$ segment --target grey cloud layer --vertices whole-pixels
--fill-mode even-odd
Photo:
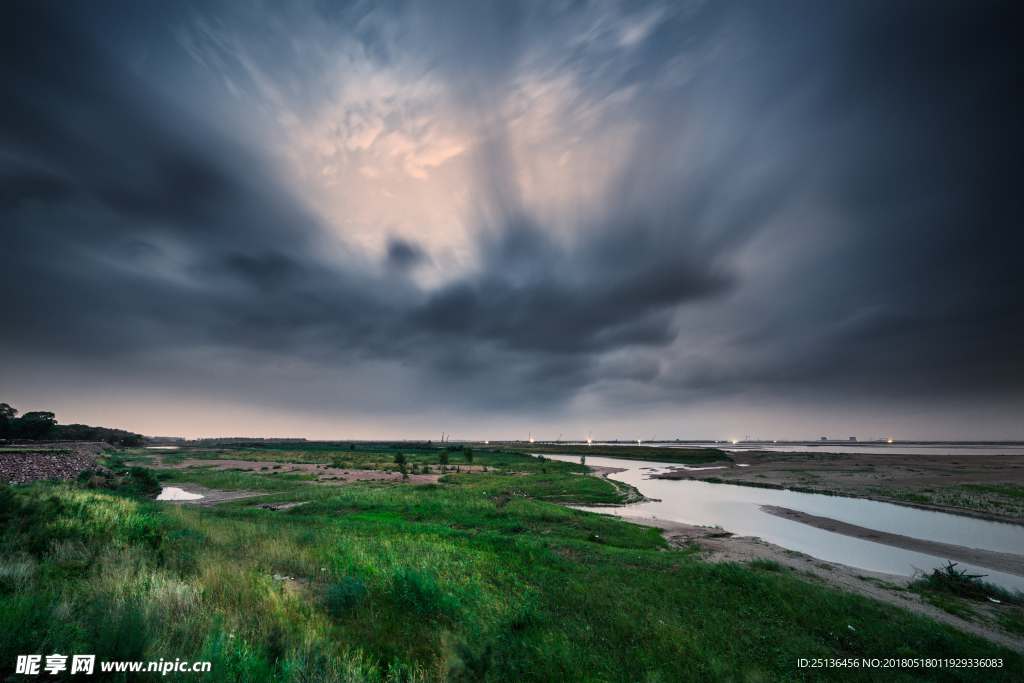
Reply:
[[[281,182],[263,150],[245,148],[167,99],[168,82],[150,83],[119,62],[124,32],[95,19],[83,32],[33,4],[8,3],[0,27],[0,287],[0,346],[9,363],[27,348],[79,359],[120,357],[127,371],[165,348],[177,359],[190,347],[252,350],[329,365],[373,358],[396,362],[414,385],[439,379],[463,387],[444,400],[509,409],[526,394],[554,404],[610,382],[627,401],[690,401],[702,391],[737,394],[754,388],[811,394],[841,386],[863,393],[923,393],[961,388],[997,396],[1024,387],[1022,240],[1022,39],[1020,10],[1008,2],[973,7],[892,2],[835,11],[811,4],[714,3],[680,13],[672,4],[595,14],[592,7],[497,3],[465,13],[446,3],[396,5],[365,15],[348,6],[327,17],[307,8],[262,19],[296,40],[359,40],[369,58],[386,65],[404,48],[446,78],[462,102],[485,119],[496,95],[523,65],[544,57],[577,75],[582,97],[599,103],[629,91],[628,100],[600,110],[608,125],[633,122],[640,131],[594,216],[566,238],[522,202],[500,117],[492,117],[490,143],[472,152],[480,184],[473,191],[481,210],[475,267],[434,289],[417,286],[410,273],[432,258],[409,236],[391,239],[384,264],[366,263],[357,250],[329,241],[323,225]],[[253,51],[299,100],[315,97],[317,57],[252,32]],[[195,62],[171,40],[149,57],[187,84]],[[165,19],[138,10],[124,15],[145,35],[161,35]],[[242,11],[224,4],[220,17]]]

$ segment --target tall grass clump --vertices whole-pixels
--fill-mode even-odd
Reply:
[[[947,566],[935,569],[929,574],[924,575],[910,585],[914,589],[930,591],[947,594],[957,597],[980,601],[991,600],[1018,606],[1024,606],[1024,594],[1019,591],[1013,592],[987,582],[983,581],[984,575],[969,575],[966,570],[956,570],[957,563],[948,561]]]

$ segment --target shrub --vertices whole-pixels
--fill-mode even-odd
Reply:
[[[129,470],[131,480],[129,484],[138,489],[143,495],[151,496],[155,496],[159,494],[161,489],[159,482],[152,472],[148,469],[143,467],[135,466]]]
[[[442,449],[439,454],[439,463],[442,465],[447,465],[449,461],[449,454],[448,449]]]

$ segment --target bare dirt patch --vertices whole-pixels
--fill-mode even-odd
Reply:
[[[404,481],[415,484],[436,483],[443,475],[439,473],[425,474],[410,474],[404,479],[401,472],[393,471],[335,468],[331,466],[302,463],[287,463],[268,461],[231,460],[221,459],[187,459],[177,463],[165,463],[163,457],[155,456],[148,467],[154,468],[171,469],[203,468],[211,471],[226,470],[268,475],[274,473],[316,475],[319,483],[341,485],[354,481]]]

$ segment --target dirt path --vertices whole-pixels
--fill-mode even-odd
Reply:
[[[794,571],[803,579],[816,584],[854,593],[905,609],[911,612],[957,628],[1018,652],[1024,653],[1024,641],[992,626],[999,610],[1014,609],[993,605],[971,605],[984,620],[966,621],[925,602],[916,594],[905,590],[913,578],[858,569],[839,564],[826,562],[798,552],[787,550],[754,537],[738,537],[719,529],[693,526],[673,521],[647,517],[620,517],[626,521],[663,529],[663,535],[674,550],[685,550],[695,543],[701,548],[701,560],[712,562],[737,562],[744,563],[759,559],[774,561]]]
[[[827,518],[776,506],[764,505],[759,508],[766,513],[832,532],[885,545],[904,549],[979,566],[1024,577],[1024,556],[985,550],[919,539],[875,530]]]

